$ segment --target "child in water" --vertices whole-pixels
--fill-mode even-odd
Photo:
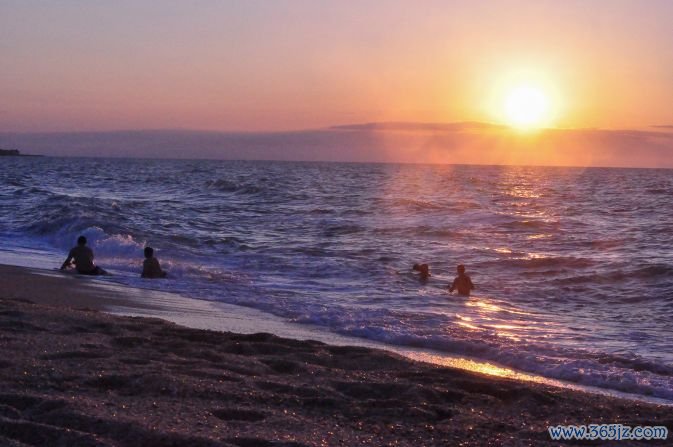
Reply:
[[[470,277],[465,274],[465,266],[461,264],[457,266],[458,276],[454,280],[451,286],[449,286],[449,292],[451,293],[456,289],[460,295],[469,296],[471,291],[475,289]]]
[[[165,278],[167,275],[167,273],[161,269],[158,259],[153,256],[154,250],[150,246],[144,248],[144,255],[146,259],[143,262],[143,270],[141,274],[141,278]]]
[[[429,266],[428,264],[414,264],[412,268],[412,270],[420,272],[419,273],[419,279],[423,281],[427,280],[430,277]]]

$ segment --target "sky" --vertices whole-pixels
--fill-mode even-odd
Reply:
[[[652,132],[673,133],[673,121],[673,2],[667,0],[465,1],[442,1],[208,0],[117,0],[113,2],[81,0],[0,0],[0,130],[3,134],[135,130],[203,130],[227,132],[277,132],[318,129],[336,125],[378,122],[444,123],[477,122],[513,125],[512,113],[505,105],[517,88],[533,86],[544,101],[544,117],[535,118],[537,127],[578,131],[573,139],[549,137],[548,141],[581,141],[598,147],[617,140],[591,131],[642,131],[628,136],[643,145],[654,144],[656,154],[673,147],[673,138],[652,138]],[[470,129],[470,140],[450,139],[452,145],[480,146],[480,129]],[[531,105],[524,102],[524,115]]]
[[[667,1],[403,1],[222,1],[120,0],[115,2],[62,0],[55,2],[28,0],[4,0],[0,2],[0,47],[2,66],[0,73],[0,131],[67,131],[133,129],[195,129],[251,131],[308,129],[338,124],[379,121],[451,122],[458,121],[500,122],[498,90],[518,79],[531,79],[544,86],[554,109],[553,127],[639,128],[673,123],[673,2]]]

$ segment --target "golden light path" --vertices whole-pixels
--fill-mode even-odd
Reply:
[[[650,397],[639,396],[614,390],[605,389],[587,385],[581,385],[521,372],[505,367],[488,362],[473,360],[474,359],[448,357],[445,355],[431,353],[422,351],[398,350],[396,351],[413,360],[452,368],[456,368],[488,376],[532,383],[566,389],[576,391],[588,392],[607,396],[641,400],[642,401],[665,405],[673,406],[672,402],[667,400]]]
[[[612,390],[553,379],[530,373],[520,371],[488,361],[452,355],[425,349],[407,349],[399,347],[392,350],[413,360],[452,368],[456,368],[488,376],[532,383],[578,391],[590,392],[609,396],[640,400],[667,405],[673,405],[671,401],[634,395]],[[525,312],[507,308],[507,312],[517,314],[522,318],[509,324],[501,324],[483,323],[479,326],[472,317],[455,313],[457,320],[456,324],[469,330],[480,330],[486,327],[497,330],[496,335],[518,340],[517,332],[526,328],[526,316],[533,315]],[[472,296],[466,304],[469,307],[475,307],[484,314],[479,319],[483,321],[491,320],[486,315],[490,313],[495,313],[505,310],[484,297]]]

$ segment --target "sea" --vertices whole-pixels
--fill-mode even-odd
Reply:
[[[0,253],[13,264],[57,269],[80,234],[86,236],[96,255],[96,263],[113,274],[104,281],[179,293],[187,300],[204,300],[248,307],[302,325],[395,348],[418,348],[449,356],[463,356],[547,378],[673,402],[673,170],[590,168],[188,160],[4,157],[0,159]],[[139,279],[144,246],[150,245],[169,276],[168,280]],[[447,293],[459,263],[464,265],[476,288],[470,298]],[[411,270],[414,263],[428,263],[432,276],[424,282]]]

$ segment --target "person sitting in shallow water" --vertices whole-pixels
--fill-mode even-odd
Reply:
[[[465,266],[461,264],[457,266],[458,276],[454,280],[451,286],[449,286],[449,293],[451,293],[456,289],[460,295],[469,296],[471,291],[475,289],[475,287],[471,280],[469,276],[465,274]]]
[[[145,259],[143,262],[143,269],[141,275],[142,278],[165,278],[167,275],[167,273],[161,269],[158,259],[153,256],[154,252],[153,248],[149,247],[145,247],[144,252]]]
[[[420,272],[419,273],[419,279],[422,280],[427,280],[431,275],[429,271],[429,265],[424,263],[425,264],[414,264],[412,268],[412,270]]]
[[[94,255],[92,249],[87,246],[87,240],[85,236],[80,236],[77,240],[77,245],[70,250],[68,256],[61,266],[61,270],[64,270],[71,265],[73,261],[76,269],[79,274],[90,275],[102,275],[108,273],[94,264]]]

